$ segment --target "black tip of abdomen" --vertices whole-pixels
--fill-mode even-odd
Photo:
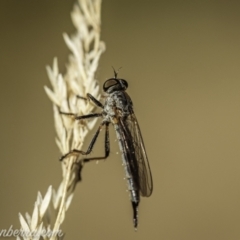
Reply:
[[[138,208],[139,202],[132,202],[133,212],[133,223],[135,231],[137,231],[138,221]]]

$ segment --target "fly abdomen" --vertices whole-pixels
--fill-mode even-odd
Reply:
[[[136,176],[134,176],[134,172],[132,170],[130,166],[130,162],[133,159],[129,159],[130,156],[127,151],[129,151],[130,146],[127,146],[126,136],[124,134],[123,130],[118,124],[114,124],[114,128],[115,128],[118,141],[120,150],[122,154],[122,158],[123,166],[125,171],[126,179],[128,187],[128,191],[129,191],[132,204],[133,212],[133,222],[135,230],[137,229],[138,221],[138,206],[140,201],[139,190],[137,183],[134,180]]]

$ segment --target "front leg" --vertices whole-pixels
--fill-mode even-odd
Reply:
[[[88,92],[87,94],[87,98],[83,97],[79,95],[77,95],[77,98],[83,99],[83,100],[87,101],[87,99],[91,100],[95,105],[99,107],[104,108],[103,104],[90,94]]]

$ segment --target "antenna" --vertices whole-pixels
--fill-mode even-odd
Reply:
[[[115,70],[113,66],[112,66],[114,73],[114,78],[116,79],[117,78],[117,74],[118,74]]]
[[[114,73],[114,77],[116,80],[119,70],[123,67],[121,67],[116,71],[113,66],[112,66]]]

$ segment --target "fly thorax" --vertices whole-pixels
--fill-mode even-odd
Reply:
[[[106,99],[104,107],[103,112],[104,119],[110,122],[111,117],[114,116],[115,116],[115,104],[114,99],[110,96],[109,95]]]
[[[127,116],[132,113],[132,103],[130,98],[127,94],[126,92],[122,91],[117,91],[112,94],[112,96],[115,102],[116,109],[118,110],[118,114],[122,116],[120,117],[124,117]]]

